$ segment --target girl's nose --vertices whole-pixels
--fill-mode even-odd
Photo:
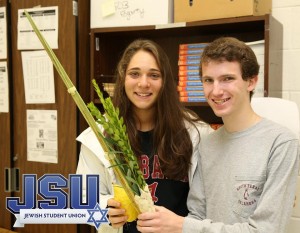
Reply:
[[[146,75],[142,75],[144,76],[141,76],[140,81],[139,79],[138,87],[150,87],[150,84]]]

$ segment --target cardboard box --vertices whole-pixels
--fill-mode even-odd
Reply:
[[[113,27],[132,26],[136,26],[153,25],[173,23],[173,12],[174,14],[173,5],[173,0],[91,0],[91,16],[90,20],[91,24],[90,27],[93,28]]]
[[[272,5],[272,0],[189,0],[174,0],[174,22],[185,22],[205,20],[214,19],[234,17],[255,15],[253,16],[261,15],[270,14]]]

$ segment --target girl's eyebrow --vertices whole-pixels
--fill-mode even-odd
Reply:
[[[151,68],[150,71],[162,72],[159,70],[159,69]]]
[[[138,67],[133,67],[129,69],[127,70],[140,70],[140,68]]]
[[[128,70],[128,71],[137,70],[141,70],[141,68],[137,67],[133,67],[129,69]],[[150,68],[149,71],[154,72],[152,71],[159,72],[161,73],[162,72],[158,69],[154,68]]]

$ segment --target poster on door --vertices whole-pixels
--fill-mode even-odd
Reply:
[[[7,62],[0,62],[0,112],[3,112],[8,113],[9,111],[9,92],[8,77],[7,66]]]
[[[43,7],[26,9],[18,9],[18,38],[17,45],[19,50],[28,50],[43,49],[42,45],[29,22],[25,14],[25,10],[26,10],[33,20],[37,26],[41,33],[45,38],[52,49],[58,49],[58,5],[53,7]]]
[[[30,161],[42,162],[51,163],[58,163],[58,154],[57,131],[57,110],[27,110],[27,160]]]
[[[6,12],[6,8],[4,7],[0,7],[0,59],[7,59],[7,25]]]

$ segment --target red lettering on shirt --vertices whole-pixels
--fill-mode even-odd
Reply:
[[[161,170],[159,160],[158,155],[154,155],[153,162],[153,170],[151,175],[152,179],[163,179],[164,177],[164,176]]]
[[[158,199],[155,195],[158,183],[156,182],[153,183],[149,185],[148,185],[150,193],[151,193],[152,199],[155,204],[158,200]]]
[[[149,159],[147,155],[141,155],[140,158],[140,170],[141,170],[143,175],[145,179],[148,179],[150,174],[148,173],[150,173],[149,170]]]

